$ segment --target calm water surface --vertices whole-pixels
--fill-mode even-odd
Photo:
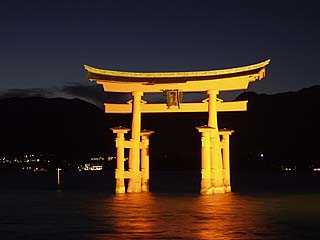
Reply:
[[[113,239],[320,239],[320,192],[318,186],[320,176],[305,177],[301,176],[254,176],[245,174],[234,177],[234,192],[229,194],[222,194],[207,196],[202,196],[197,193],[199,177],[197,173],[179,173],[169,172],[153,174],[152,192],[135,194],[113,195],[113,180],[107,173],[101,174],[69,174],[62,175],[62,185],[59,189],[55,184],[55,175],[51,174],[24,175],[10,174],[4,174],[0,177],[2,188],[0,199],[0,239]],[[280,180],[279,184],[275,183]]]

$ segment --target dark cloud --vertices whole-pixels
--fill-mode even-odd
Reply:
[[[54,91],[47,89],[33,88],[29,88],[31,89],[11,89],[4,91],[0,92],[0,99],[6,98],[23,97],[54,97],[55,95]]]
[[[104,91],[101,85],[93,84],[95,85],[87,85],[81,84],[71,83],[62,87],[47,89],[36,88],[24,89],[10,89],[0,92],[0,99],[11,98],[39,97],[50,98],[62,97],[65,98],[78,98],[91,103],[103,109],[103,104],[107,102],[112,103],[125,103],[131,99],[132,99],[131,95],[129,94],[105,92]]]
[[[81,84],[71,83],[59,89],[60,92],[70,97],[76,97],[92,103],[96,105],[101,108],[103,108],[103,104],[107,102],[112,103],[125,103],[132,98],[130,94],[104,92],[103,87],[100,85],[94,84],[96,85],[87,85]]]

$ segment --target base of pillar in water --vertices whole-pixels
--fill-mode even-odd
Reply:
[[[129,179],[129,182],[127,191],[128,193],[133,192],[141,192],[141,179],[139,178],[135,179]]]
[[[207,195],[212,194],[212,192],[211,179],[202,179],[201,182],[201,187],[200,194]]]
[[[200,194],[205,195],[211,195],[212,193],[212,189],[201,189]]]
[[[231,186],[225,186],[225,192],[227,193],[231,192]]]
[[[118,194],[119,193],[125,193],[125,187],[124,180],[122,179],[116,179],[116,188],[115,192]]]
[[[143,183],[142,181],[142,185],[141,188],[142,192],[149,192],[149,182],[148,181],[144,181]]]
[[[220,193],[225,193],[225,187],[224,186],[222,187],[212,187],[212,192],[213,194]]]
[[[115,190],[116,194],[120,194],[125,193],[125,187],[120,187],[115,189],[117,190],[116,191]]]

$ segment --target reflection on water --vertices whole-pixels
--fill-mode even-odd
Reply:
[[[100,186],[101,179],[95,178],[74,178],[74,183],[78,183],[77,187],[71,187],[59,189],[50,186],[50,180],[45,184],[45,177],[38,183],[33,185],[24,180],[23,186],[30,186],[21,188],[16,185],[2,189],[0,200],[0,239],[95,239],[99,240],[116,239],[320,239],[318,231],[318,220],[320,216],[320,194],[315,192],[301,193],[257,192],[251,191],[205,196],[199,195],[193,192],[167,193],[163,191],[150,193],[114,195],[109,191],[104,191],[99,188],[92,190],[94,185]]]
[[[113,233],[98,234],[96,239],[108,239],[120,236],[125,239],[304,239],[308,236],[312,239],[316,239],[320,236],[317,232],[317,219],[320,215],[320,207],[316,205],[320,199],[320,195],[303,196],[299,195],[271,195],[247,196],[233,193],[229,194],[208,196],[192,195],[179,196],[169,195],[157,195],[150,193],[132,194],[115,196],[100,203],[101,213],[106,224],[113,224]]]
[[[106,205],[110,204],[111,209],[103,208],[101,209],[107,224],[112,219],[116,238],[117,233],[121,233],[122,237],[126,239],[130,238],[153,239],[259,239],[264,239],[271,238],[274,231],[268,222],[266,212],[267,206],[261,201],[253,201],[248,198],[233,193],[229,194],[209,196],[176,196],[156,195],[149,193],[135,194],[116,196],[112,198],[111,203],[107,201]],[[100,237],[97,239],[109,239],[110,233]]]

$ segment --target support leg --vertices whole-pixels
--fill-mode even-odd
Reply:
[[[117,154],[117,163],[115,173],[116,183],[116,187],[115,192],[118,193],[125,193],[124,171],[124,139],[124,134],[128,132],[130,130],[129,129],[121,127],[117,127],[111,129],[113,132],[117,134],[116,142]]]
[[[222,165],[222,159],[220,139],[219,135],[217,119],[217,106],[216,108],[217,100],[217,94],[218,92],[213,90],[209,90],[208,92],[209,98],[209,114],[208,125],[213,128],[213,130],[210,136],[211,144],[211,173],[213,189],[212,193],[224,193],[225,191],[223,182]]]
[[[131,137],[132,144],[132,148],[130,149],[129,160],[129,168],[130,176],[128,188],[128,192],[141,192],[141,184],[140,161],[140,143],[141,121],[141,96],[144,94],[141,92],[134,92],[132,93],[133,97],[133,104],[132,127],[132,139]]]
[[[203,126],[201,127],[197,127],[198,131],[202,134],[201,140],[202,144],[201,153],[201,167],[202,165],[201,174],[201,188],[200,193],[203,194],[212,194],[211,172],[210,148],[210,134],[213,130],[214,129],[208,126]]]

